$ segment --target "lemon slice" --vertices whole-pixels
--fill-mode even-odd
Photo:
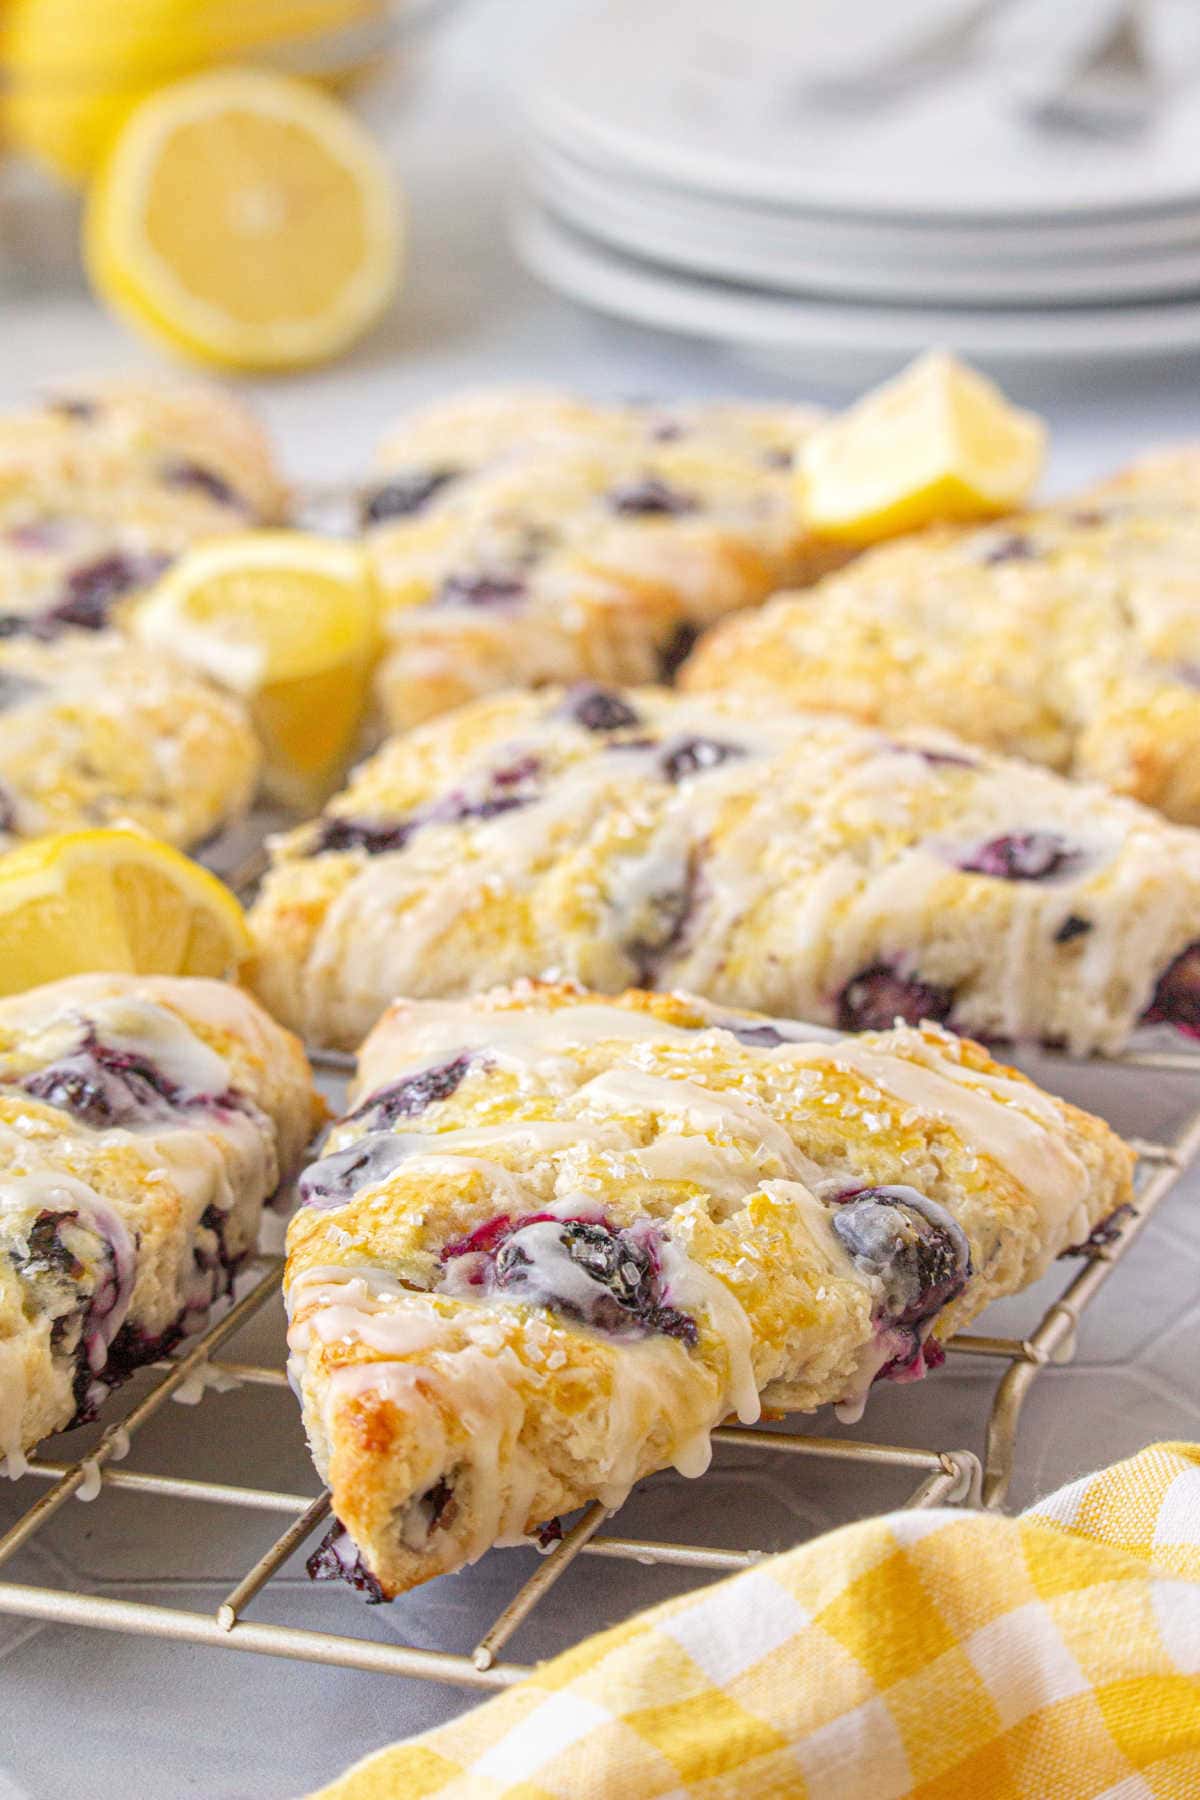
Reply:
[[[142,641],[199,670],[246,699],[264,751],[266,788],[286,805],[309,807],[319,804],[342,773],[355,744],[367,704],[370,678],[378,647],[377,610],[364,551],[355,543],[298,532],[268,531],[211,540],[185,554],[134,612],[133,631]]]
[[[90,195],[85,222],[85,254],[93,285],[120,315],[177,351],[218,366],[245,369],[292,368],[324,360],[344,350],[380,317],[397,289],[401,234],[398,196],[375,143],[340,103],[301,82],[263,72],[230,70],[196,76],[163,89],[137,107],[121,130]]]
[[[1011,405],[992,382],[949,355],[934,352],[921,357],[894,380],[870,392],[859,404],[815,429],[802,446],[800,465],[800,503],[806,523],[820,536],[867,544],[939,521],[991,518],[1026,502],[1043,467],[1046,433],[1041,419]]]
[[[250,947],[242,910],[233,894],[211,873],[161,841],[135,830],[111,829],[57,834],[34,840],[0,856],[0,995],[20,992],[44,982],[88,971],[124,971],[231,978]]]

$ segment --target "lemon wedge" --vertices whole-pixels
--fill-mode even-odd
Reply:
[[[0,994],[8,995],[60,977],[93,971],[123,971],[231,978],[251,946],[238,900],[214,875],[161,841],[132,829],[111,829],[57,834],[33,840],[0,856]]]
[[[266,790],[287,805],[308,808],[320,804],[344,770],[354,748],[368,701],[370,677],[378,649],[377,607],[364,551],[356,543],[299,532],[265,531],[210,540],[184,555],[133,613],[132,630],[141,641],[198,670],[246,699],[264,752]]]
[[[268,370],[305,366],[333,357],[359,338],[384,313],[398,286],[402,235],[398,194],[375,143],[342,104],[301,82],[263,72],[230,70],[196,76],[163,89],[137,107],[122,128],[89,196],[85,220],[85,257],[95,290],[127,321],[181,354],[224,368]]]
[[[801,511],[810,528],[819,535],[864,545],[940,521],[994,518],[1026,502],[1038,478],[1044,458],[1046,431],[1041,419],[1010,404],[993,382],[947,354],[932,351],[917,360],[892,381],[868,393],[856,406],[815,429],[802,446],[799,471]]]

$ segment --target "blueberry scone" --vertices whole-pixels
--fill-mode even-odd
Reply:
[[[294,1172],[318,1118],[318,1104],[302,1049],[245,995],[218,982],[105,974],[72,978],[0,1002],[0,1451],[11,1476],[20,1473],[25,1453],[48,1434],[92,1417],[110,1389],[201,1326],[255,1244],[262,1206]]]
[[[377,482],[365,501],[367,539],[386,608],[387,651],[378,682],[383,711],[390,726],[403,729],[484,691],[588,676],[609,681],[653,680],[674,668],[701,629],[732,610],[760,601],[782,579],[804,582],[845,559],[847,551],[815,540],[799,518],[791,459],[816,415],[799,408],[596,406],[557,392],[518,391],[465,396],[408,420],[385,441]]]
[[[832,1401],[857,1418],[873,1380],[913,1381],[943,1360],[941,1342],[996,1297],[1020,1289],[1129,1199],[1132,1155],[1110,1129],[932,1024],[843,1040],[758,1016],[732,1016],[685,996],[629,993],[607,1002],[574,987],[522,985],[468,1001],[397,1003],[364,1045],[349,1112],[299,1184],[303,1204],[290,1226],[286,1284],[292,1373],[314,1454],[340,1522],[309,1564],[313,1574],[342,1574],[380,1600],[524,1536],[592,1498],[615,1508],[638,1478],[669,1465],[693,1476],[708,1466],[711,1430],[731,1412],[752,1423],[762,1407],[809,1411]]]
[[[386,745],[317,820],[280,839],[252,920],[257,988],[272,1011],[312,1040],[352,1048],[393,997],[445,997],[555,970],[598,990],[682,987],[719,1002],[864,1030],[932,1018],[977,1036],[1113,1049],[1147,1016],[1200,1029],[1200,838],[1133,803],[927,732],[885,734],[833,715],[772,710],[757,696],[582,688],[487,698]]]
[[[108,632],[47,642],[26,636],[0,642],[0,842],[62,830],[132,821],[181,848],[198,844],[244,812],[254,793],[259,763],[259,748],[241,704],[194,676]]]
[[[718,625],[682,670],[681,685],[696,691],[734,687],[764,699],[842,712],[890,728],[935,724],[991,749],[1020,756],[1132,796],[1185,823],[1200,823],[1200,483],[1200,452],[1181,451],[1150,458],[1070,503],[983,529],[933,531],[876,550],[809,591],[783,594],[758,613]]]
[[[99,630],[112,621],[119,604],[154,580],[173,559],[195,541],[282,517],[284,496],[268,441],[257,423],[234,399],[211,387],[133,379],[81,382],[27,412],[0,416],[0,638],[24,633],[47,639],[72,630]]]

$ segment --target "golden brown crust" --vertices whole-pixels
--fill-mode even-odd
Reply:
[[[848,551],[815,540],[800,520],[790,459],[817,416],[800,408],[600,406],[549,389],[460,396],[405,423],[386,440],[369,544],[386,602],[390,649],[380,672],[379,691],[388,725],[401,730],[495,688],[591,677],[607,681],[653,681],[679,657],[689,635],[729,611],[756,603],[782,581],[805,582],[845,560]]]
[[[253,914],[253,983],[272,1010],[311,1040],[353,1047],[393,995],[448,996],[555,969],[610,993],[637,981],[845,1027],[932,1015],[989,1038],[1058,1040],[1079,1049],[1117,1048],[1137,1025],[1171,961],[1200,939],[1200,840],[1127,802],[932,735],[877,734],[831,714],[796,714],[735,692],[681,696],[661,690],[496,695],[389,743],[319,820],[280,840]]]
[[[930,725],[954,731],[972,742],[1103,783],[1189,824],[1200,820],[1200,585],[1195,570],[1200,552],[1200,454],[1186,450],[1151,458],[1057,508],[1021,515],[986,529],[932,531],[868,553],[852,568],[803,593],[779,595],[755,615],[726,622],[709,634],[681,672],[681,686],[694,692],[733,688],[778,702],[842,712],[885,727]]]
[[[260,751],[242,703],[194,675],[108,631],[46,643],[23,637],[0,642],[0,842],[52,832],[132,822],[181,847],[197,845],[246,812],[257,784]]]
[[[64,980],[0,1002],[0,1454],[17,1473],[24,1453],[49,1433],[94,1413],[111,1386],[200,1327],[256,1241],[263,1204],[293,1173],[323,1111],[301,1046],[237,989],[211,981],[98,974]]]
[[[333,1489],[334,1510],[384,1592],[400,1591],[597,1496],[613,1504],[634,1479],[669,1462],[698,1473],[710,1429],[729,1410],[790,1409],[861,1399],[880,1368],[912,1378],[924,1371],[932,1340],[960,1328],[995,1296],[1017,1290],[1128,1198],[1132,1155],[1104,1123],[1044,1094],[975,1045],[930,1027],[820,1042],[809,1028],[726,1014],[686,996],[629,993],[608,1002],[566,985],[529,984],[462,1002],[396,1004],[364,1047],[351,1113],[303,1181],[306,1204],[290,1226],[287,1277],[293,1363],[316,1460]]]

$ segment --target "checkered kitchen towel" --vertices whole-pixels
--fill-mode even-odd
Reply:
[[[896,1513],[842,1529],[715,1586],[647,1612],[541,1667],[531,1679],[442,1728],[376,1754],[312,1800],[861,1800],[1200,1800],[1200,1445],[1166,1444],[1071,1485],[1017,1519],[948,1510]]]

